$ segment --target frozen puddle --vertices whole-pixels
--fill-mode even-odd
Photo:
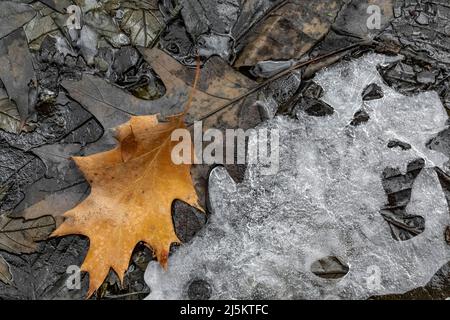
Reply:
[[[144,277],[151,290],[150,299],[210,298],[215,299],[317,299],[334,298],[363,299],[374,295],[404,292],[426,284],[438,269],[450,259],[450,246],[444,242],[444,229],[450,222],[446,200],[433,167],[440,166],[448,160],[444,155],[426,148],[426,142],[446,127],[447,115],[436,93],[430,92],[410,97],[403,96],[383,84],[375,67],[388,58],[372,54],[351,62],[343,62],[318,74],[314,80],[325,90],[323,100],[334,108],[334,114],[326,117],[313,117],[299,112],[299,121],[278,117],[263,124],[263,127],[280,129],[280,170],[276,176],[262,176],[258,166],[249,167],[244,182],[237,185],[231,180],[223,168],[215,168],[210,179],[210,196],[213,212],[206,228],[189,243],[182,246],[170,257],[168,271],[164,271],[156,262],[151,262]],[[425,159],[425,166],[415,179],[406,213],[423,217],[425,224],[424,231],[409,240],[399,241],[392,237],[390,226],[379,211],[389,202],[382,184],[382,174],[386,167],[398,168],[404,174],[409,163],[419,158]],[[349,269],[338,279],[322,278],[312,272],[311,266],[321,266],[317,261],[330,256],[338,258],[330,262],[334,269],[338,260]],[[382,87],[384,98],[362,102],[361,93],[372,82]],[[358,126],[349,125],[355,113],[362,108],[370,115],[369,121]],[[394,139],[410,144],[412,149],[388,148],[388,142]]]

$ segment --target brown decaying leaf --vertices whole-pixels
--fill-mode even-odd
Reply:
[[[236,67],[253,66],[259,61],[270,60],[278,60],[297,59],[307,52],[321,39],[327,34],[334,19],[343,3],[343,0],[317,0],[313,1],[297,0],[291,0],[271,13],[248,34],[248,36],[241,40],[239,45],[244,44],[244,48],[235,64]]]
[[[237,97],[241,96],[256,86],[255,82],[235,71],[225,62],[220,57],[211,57],[205,64],[202,69],[202,77],[199,82],[198,89],[193,99],[192,106],[187,115],[187,121],[192,122],[201,118]],[[192,87],[195,71],[185,67],[161,50],[140,48],[141,53],[162,80],[166,87],[167,92],[165,97],[169,98],[173,97],[178,100],[185,95]],[[204,128],[233,128],[242,127],[249,128],[239,123],[239,116],[243,108],[250,105],[249,101],[243,99],[229,108],[205,120]]]
[[[62,236],[72,234],[82,234],[90,238],[90,249],[81,269],[90,273],[89,297],[100,286],[112,268],[122,281],[129,264],[129,259],[136,244],[142,241],[152,248],[159,262],[166,267],[171,243],[179,242],[174,230],[171,214],[172,203],[176,198],[202,210],[197,203],[197,195],[193,186],[190,174],[190,165],[175,165],[171,159],[171,151],[176,142],[171,141],[170,137],[173,130],[184,127],[182,115],[169,118],[169,122],[159,122],[156,116],[132,116],[129,122],[117,128],[117,137],[119,144],[115,149],[86,157],[74,157],[75,162],[91,185],[91,193],[86,200],[64,215],[67,219],[51,236]],[[134,140],[130,149],[130,139]]]
[[[55,224],[54,219],[50,216],[46,216],[33,220],[16,219],[8,217],[5,214],[0,217],[0,249],[14,254],[31,253],[37,249],[37,241],[42,241],[47,239],[47,238],[55,228]]]
[[[13,277],[10,271],[9,265],[5,259],[0,255],[0,281],[1,281],[6,284],[11,285],[13,284]]]

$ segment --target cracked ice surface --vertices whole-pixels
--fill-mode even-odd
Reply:
[[[444,229],[450,222],[446,200],[433,167],[442,165],[448,159],[441,154],[427,149],[424,144],[445,127],[447,116],[437,94],[429,91],[409,98],[384,85],[375,67],[388,58],[372,54],[351,62],[344,62],[321,72],[314,80],[326,90],[323,100],[334,107],[336,113],[327,117],[313,117],[299,113],[299,121],[278,117],[265,123],[260,127],[280,129],[280,169],[276,176],[263,176],[258,166],[249,166],[243,183],[235,184],[223,168],[213,169],[209,184],[209,194],[213,212],[208,224],[191,242],[180,247],[169,259],[169,269],[165,272],[155,261],[149,264],[145,278],[151,289],[150,299],[174,299],[187,298],[187,289],[191,280],[204,279],[211,285],[211,299],[250,299],[263,298],[286,299],[311,299],[334,298],[361,299],[380,294],[401,293],[426,284],[437,270],[450,259],[450,247],[444,242]],[[385,167],[397,167],[404,172],[408,163],[417,158],[425,158],[426,166],[414,182],[411,200],[407,208],[407,213],[420,215],[425,218],[425,232],[407,241],[395,241],[391,235],[388,224],[380,214],[380,208],[388,202],[381,183],[381,174]],[[310,269],[312,262],[327,256],[337,256],[351,268],[342,279],[322,279],[313,274]],[[384,99],[362,102],[361,93],[366,86],[374,81],[384,90]],[[368,122],[357,127],[349,126],[355,112],[363,108],[371,115]],[[406,151],[387,148],[388,141],[394,138],[409,143],[413,147]],[[379,284],[376,277],[377,272],[380,276]]]

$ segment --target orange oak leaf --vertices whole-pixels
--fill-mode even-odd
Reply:
[[[89,297],[101,285],[112,267],[122,282],[133,250],[141,240],[151,248],[162,265],[166,266],[171,244],[180,242],[175,233],[171,213],[172,202],[176,199],[181,200],[201,210],[196,193],[191,180],[190,169],[191,165],[185,164],[175,165],[171,159],[171,152],[177,141],[171,141],[171,134],[175,129],[184,128],[183,115],[170,117],[167,122],[159,122],[156,115],[149,116],[135,116],[117,129],[117,139],[119,143],[115,149],[85,157],[75,157],[74,160],[91,186],[91,194],[78,206],[64,214],[66,220],[51,236],[62,236],[72,234],[80,234],[90,238],[90,249],[80,270],[88,272],[90,276]]]

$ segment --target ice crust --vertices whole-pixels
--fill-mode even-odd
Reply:
[[[150,262],[144,277],[152,292],[147,299],[186,299],[189,285],[195,279],[205,279],[211,287],[211,299],[363,299],[375,295],[404,292],[426,284],[441,266],[450,260],[450,246],[445,243],[443,233],[450,220],[447,203],[433,167],[440,166],[449,159],[444,155],[425,148],[426,142],[446,127],[447,115],[436,92],[427,92],[412,96],[403,96],[384,84],[375,67],[391,58],[371,53],[354,61],[340,63],[319,73],[314,80],[325,89],[323,100],[335,108],[334,114],[326,117],[311,117],[299,111],[298,120],[277,117],[262,124],[263,128],[277,128],[280,133],[280,169],[276,175],[264,176],[258,164],[248,167],[245,180],[240,184],[235,184],[222,166],[212,171],[209,183],[209,196],[213,212],[206,227],[189,243],[183,245],[170,257],[168,270],[164,271],[157,262]],[[386,167],[397,167],[404,173],[408,162],[418,158],[424,158],[427,164],[415,181],[407,212],[425,217],[425,232],[407,241],[395,241],[391,235],[388,224],[380,214],[380,208],[388,202],[381,183],[381,174]],[[341,279],[324,279],[312,274],[310,267],[314,261],[327,256],[337,256],[350,267],[349,272]],[[370,83],[377,83],[385,91],[382,99],[362,102],[361,92]],[[368,122],[355,127],[349,125],[355,112],[363,108],[371,115]],[[393,138],[409,143],[413,147],[409,150],[391,149],[386,146]]]

